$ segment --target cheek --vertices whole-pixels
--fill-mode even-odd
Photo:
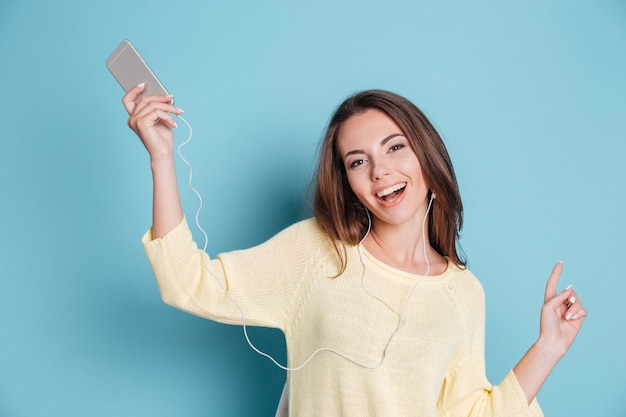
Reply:
[[[420,165],[418,160],[414,158],[415,159],[408,159],[404,162],[403,167],[404,165],[405,172],[410,173],[409,175],[415,180],[421,182],[425,182],[423,172]]]
[[[353,173],[347,175],[347,178],[349,186],[353,193],[361,200],[364,192],[364,185],[362,180],[360,180],[359,176]]]

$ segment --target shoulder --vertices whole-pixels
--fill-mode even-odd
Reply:
[[[288,258],[308,259],[313,258],[319,258],[329,251],[331,247],[329,240],[314,218],[309,218],[292,224],[286,227],[264,242],[254,247],[242,251],[258,255]]]
[[[277,233],[271,240],[284,240],[289,242],[300,241],[308,242],[312,244],[323,244],[328,242],[328,239],[315,218],[310,218],[296,222]]]
[[[449,267],[452,273],[451,286],[457,293],[462,294],[469,300],[478,301],[484,300],[484,290],[482,285],[478,278],[466,267],[461,267],[450,261]]]
[[[461,314],[463,320],[470,329],[479,329],[484,328],[486,311],[486,301],[483,286],[476,276],[467,268],[461,268],[457,266],[453,266],[454,277],[450,282],[450,290],[455,301],[455,305]]]

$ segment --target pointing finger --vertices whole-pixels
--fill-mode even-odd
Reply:
[[[553,298],[557,293],[557,288],[558,282],[563,268],[563,264],[560,260],[554,267],[548,280],[546,287],[545,296],[544,300],[547,301]]]

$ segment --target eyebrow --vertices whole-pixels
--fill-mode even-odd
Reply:
[[[405,136],[404,134],[400,133],[394,133],[384,138],[380,141],[380,146],[382,147],[383,146],[392,139],[399,136]],[[351,155],[365,153],[365,151],[364,150],[356,149],[357,150],[352,150],[348,152],[344,155],[344,159],[345,158]]]

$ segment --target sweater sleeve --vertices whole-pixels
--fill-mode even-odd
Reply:
[[[456,300],[462,315],[467,318],[466,326],[467,336],[465,345],[461,348],[456,361],[447,372],[440,396],[439,405],[439,416],[448,417],[543,417],[542,411],[535,398],[529,406],[525,395],[512,369],[498,385],[491,385],[486,377],[485,366],[484,341],[485,335],[485,302],[483,288],[473,275],[469,274],[470,276],[464,286],[456,292],[462,295]]]
[[[220,254],[214,260],[198,248],[185,219],[164,237],[152,240],[150,229],[143,237],[142,241],[162,298],[165,303],[195,315],[228,324],[242,324],[242,311],[245,316],[246,324],[284,329],[290,320],[299,294],[310,275],[307,267],[314,258],[322,239],[313,220],[304,221],[287,228],[266,242],[253,248]]]

